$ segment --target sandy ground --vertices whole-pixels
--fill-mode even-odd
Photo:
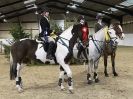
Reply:
[[[75,66],[71,66],[72,72],[73,72],[74,88],[74,94],[69,94],[66,89],[66,91],[60,91],[58,86],[57,86],[59,71],[59,67],[57,66],[52,65],[48,66],[49,65],[43,66],[31,66],[29,67],[27,66],[23,68],[22,73],[23,80],[24,86],[24,92],[22,93],[18,93],[15,87],[15,82],[10,80],[9,79],[9,62],[4,57],[4,55],[0,55],[0,99],[133,99],[133,52],[133,47],[121,47],[117,49],[116,63],[116,67],[117,73],[120,75],[117,77],[113,77],[111,68],[110,59],[109,57],[109,63],[108,67],[109,77],[104,77],[103,68],[103,59],[100,60],[99,68],[98,70],[100,82],[96,84],[97,83],[92,83],[94,84],[90,85],[87,84],[85,67],[82,65]]]

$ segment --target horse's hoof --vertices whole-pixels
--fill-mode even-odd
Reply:
[[[47,64],[47,65],[51,63],[48,61],[46,61],[45,64]]]
[[[88,80],[88,84],[92,84],[92,80]]]
[[[16,85],[16,87],[19,93],[23,92],[23,88],[19,85]]]
[[[22,93],[24,90],[21,88],[19,88],[18,91],[20,93]]]
[[[105,74],[105,77],[109,77],[109,75],[107,74]]]
[[[69,88],[69,93],[72,94],[74,93],[73,87],[71,85]]]
[[[114,74],[114,76],[118,76],[118,74],[116,72],[112,74]]]
[[[59,90],[64,91],[65,91],[65,88],[62,88]]]
[[[61,86],[61,91],[65,91],[65,87],[63,86]]]
[[[96,80],[95,78],[95,83],[98,83],[99,81],[98,77]]]

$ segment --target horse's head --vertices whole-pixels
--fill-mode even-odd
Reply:
[[[115,24],[111,24],[109,30],[110,35],[117,38],[118,36],[122,41],[125,37],[125,35],[121,26],[119,23],[113,23]]]
[[[108,33],[110,37],[110,40],[114,43],[112,44],[117,45],[118,43],[118,39],[119,37],[122,41],[125,37],[125,36],[122,29],[121,25],[118,23],[113,23],[115,24],[111,24],[109,28]]]

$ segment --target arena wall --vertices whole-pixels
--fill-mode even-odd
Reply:
[[[40,31],[39,30],[39,26],[38,22],[40,21],[38,21],[40,17],[36,15],[32,14],[27,14],[29,15],[26,15],[19,17],[19,20],[22,21],[22,25],[25,31],[25,32],[30,33],[32,34],[32,38],[33,38],[37,35],[38,35]],[[122,24],[123,30],[125,34],[126,35],[125,40],[120,40],[119,46],[120,45],[129,46],[133,46],[132,37],[133,39],[133,17],[131,16],[124,16],[123,19],[123,26]],[[13,20],[9,20],[8,23],[0,23],[0,38],[3,39],[12,38],[10,34],[9,33],[10,30],[12,25],[16,23],[18,19],[11,19]],[[61,19],[62,21],[59,21],[59,18],[57,17],[52,16],[51,19],[55,22],[59,23],[61,22],[62,25],[64,29],[68,28],[69,26],[74,24],[76,20],[76,17],[72,17],[74,18],[70,20],[70,19],[67,18],[71,16],[65,16],[61,15]],[[94,24],[96,21],[97,20],[92,20],[91,22],[89,19],[88,23],[89,27],[89,33],[90,35],[94,33]],[[64,25],[63,24],[62,22],[64,22]],[[64,21],[63,20],[64,17]],[[56,20],[58,21],[55,21]]]

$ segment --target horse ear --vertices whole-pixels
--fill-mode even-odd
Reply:
[[[113,28],[113,24],[111,23],[109,27],[109,28]]]

